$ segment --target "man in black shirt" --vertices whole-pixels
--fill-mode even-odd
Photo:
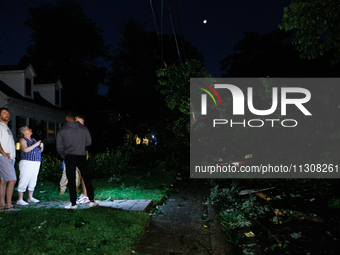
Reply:
[[[77,166],[80,171],[81,175],[84,180],[90,202],[90,207],[98,206],[98,203],[94,201],[94,194],[91,177],[87,160],[86,159],[86,147],[91,145],[92,140],[89,131],[86,126],[83,125],[76,121],[75,120],[75,116],[72,111],[68,111],[65,115],[66,123],[62,126],[57,135],[57,142],[56,147],[58,152],[62,158],[64,158],[66,166],[66,174],[69,181],[68,182],[71,204],[64,208],[71,209],[77,209],[76,198],[77,200],[76,185],[75,175]]]

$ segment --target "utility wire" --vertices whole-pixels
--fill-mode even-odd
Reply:
[[[179,28],[180,32],[181,38],[182,52],[184,57],[184,61],[186,59],[185,52],[184,43],[184,39],[181,27],[181,25],[178,9],[177,0],[175,0],[176,11],[177,15]]]
[[[162,65],[163,63],[166,69],[167,65],[165,64],[163,50],[163,8],[164,10],[163,0],[161,0],[161,29],[160,27],[161,35],[161,55]]]
[[[175,43],[176,43],[176,47],[180,63],[181,63],[181,58],[179,49],[177,39],[175,30],[173,21],[171,12],[169,0],[165,0],[167,1],[167,5],[169,13],[171,23],[174,35]]]
[[[159,37],[159,30],[158,32],[159,26],[159,22],[157,12],[155,16],[155,11],[154,4],[153,0],[150,0],[150,4],[153,16],[155,27],[156,32],[158,37]],[[157,22],[156,20],[157,17]]]
[[[165,64],[163,52],[163,0],[161,2],[161,24],[160,24],[156,10],[153,0],[150,0],[150,5],[153,16],[155,27],[156,32],[160,46],[161,54],[161,62],[163,66],[163,63],[166,68],[168,66]],[[159,32],[160,29],[160,34]]]

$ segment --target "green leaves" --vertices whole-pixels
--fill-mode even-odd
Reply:
[[[204,71],[204,67],[201,66],[201,62],[192,58],[191,60],[186,60],[185,62],[178,65],[169,66],[168,68],[158,70],[156,73],[159,78],[158,82],[159,84],[158,88],[161,93],[165,95],[165,99],[170,109],[177,109],[181,112],[186,115],[190,114],[190,78],[195,77],[210,77],[210,74]]]
[[[327,0],[306,1],[302,0],[296,0],[291,3],[289,7],[285,7],[282,22],[279,26],[280,29],[288,31],[295,29],[297,30],[293,41],[296,45],[296,49],[300,52],[300,58],[315,59],[319,56],[332,49],[336,51],[334,58],[335,63],[339,62],[340,58],[340,48],[337,42],[338,42],[340,38],[338,21],[340,14],[340,7],[336,2]]]

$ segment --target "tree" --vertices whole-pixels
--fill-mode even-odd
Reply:
[[[60,78],[64,87],[63,92],[63,106],[81,109],[86,109],[90,106],[97,94],[98,85],[105,82],[106,68],[100,66],[100,61],[105,59],[108,54],[108,47],[104,44],[102,28],[97,26],[94,22],[85,15],[81,8],[80,4],[73,0],[65,0],[57,2],[55,5],[49,4],[43,4],[39,7],[29,9],[30,17],[25,23],[33,32],[31,36],[33,44],[27,47],[27,55],[22,58],[20,62],[27,64],[32,64],[37,73],[38,79],[51,81]]]
[[[314,60],[300,59],[298,52],[291,43],[292,35],[291,31],[286,32],[278,29],[266,34],[259,34],[251,32],[245,32],[244,39],[240,40],[234,47],[235,52],[220,61],[221,66],[220,70],[228,72],[222,76],[229,77],[311,77],[334,77],[338,76],[338,65],[331,65],[329,53]]]
[[[289,7],[285,7],[282,22],[279,27],[279,28],[287,31],[295,29],[296,30],[295,37],[293,41],[302,58],[313,59],[330,51],[334,54],[333,62],[336,63],[340,61],[340,10],[339,1],[327,0],[315,0],[311,1],[305,0],[293,0]]]
[[[161,79],[158,80],[160,92],[165,95],[165,100],[167,104],[170,109],[175,109],[179,110],[182,114],[186,115],[190,115],[190,78],[209,78],[211,75],[206,72],[202,66],[200,60],[190,59],[181,64],[169,66],[168,68],[159,69],[157,72],[157,76]]]
[[[108,97],[112,99],[112,105],[114,109],[118,109],[121,114],[126,117],[125,122],[130,127],[135,130],[144,126],[160,129],[160,125],[171,113],[164,100],[164,96],[157,89],[158,82],[157,81],[156,71],[164,66],[164,63],[169,66],[179,62],[176,49],[175,41],[172,36],[163,35],[162,42],[163,48],[156,33],[145,30],[145,23],[130,19],[126,22],[124,20],[120,26],[120,34],[123,36],[119,43],[119,48],[115,50],[112,56],[112,72],[110,76]],[[195,57],[203,61],[202,53],[198,52],[196,48],[192,46],[190,42],[186,41],[181,37],[177,38],[183,41],[185,53],[187,57]]]
[[[186,61],[183,63],[176,64],[157,70],[157,76],[159,77],[158,84],[159,82],[158,88],[163,95],[165,95],[165,100],[172,113],[169,117],[162,131],[162,139],[166,142],[167,148],[171,149],[172,162],[177,162],[179,170],[181,168],[186,171],[187,163],[189,162],[190,142],[190,136],[189,132],[191,103],[190,100],[190,78],[208,78],[212,76],[204,70],[204,68],[199,60],[191,59]]]
[[[201,62],[195,59],[191,59],[179,64],[170,66],[167,68],[159,69],[157,72],[159,86],[158,87],[161,93],[166,96],[164,97],[168,107],[177,113],[176,118],[172,119],[171,128],[175,137],[183,139],[182,143],[188,142],[189,137],[188,134],[189,126],[190,104],[190,78],[209,78],[211,75],[205,71],[204,72],[204,67],[201,66]]]
[[[332,79],[310,79],[314,81],[303,85],[311,92],[312,98],[307,107],[313,115],[312,117],[301,117],[300,111],[293,111],[289,113],[290,118],[298,120],[299,124],[296,128],[286,129],[279,126],[258,128],[246,128],[242,129],[232,128],[218,136],[217,141],[209,140],[215,148],[220,144],[228,144],[227,149],[231,148],[229,152],[242,151],[255,154],[255,158],[262,162],[282,163],[304,161],[327,162],[334,162],[339,152],[339,133],[336,128],[339,124],[338,96],[340,89],[336,84],[336,79],[332,84]],[[338,77],[339,64],[331,64],[332,55],[330,51],[315,59],[301,59],[298,52],[290,42],[294,35],[292,31],[276,30],[267,34],[245,33],[245,37],[234,46],[236,52],[221,61],[221,69],[226,71],[225,77],[266,77],[260,85],[253,82],[249,86],[253,87],[254,98],[257,109],[267,109],[272,103],[272,87],[288,86],[281,77]],[[254,118],[252,114],[247,113],[241,118],[233,117],[234,122]],[[283,119],[280,113],[266,118]],[[280,77],[277,84],[272,83],[271,78]],[[244,91],[247,86],[244,81]],[[228,102],[228,97],[224,101]]]
[[[292,68],[286,64],[289,60],[294,64],[298,58],[297,54],[286,41],[290,39],[290,33],[280,31],[279,29],[266,34],[259,34],[251,32],[244,32],[244,39],[240,40],[234,47],[235,53],[228,56],[220,61],[221,66],[220,70],[228,72],[228,75],[223,76],[240,77],[264,77],[269,76],[271,77],[292,75]]]

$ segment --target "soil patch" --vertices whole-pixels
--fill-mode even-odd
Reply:
[[[155,213],[143,236],[133,251],[139,254],[203,254],[213,254],[212,240],[210,229],[210,225],[213,220],[209,218],[208,205],[205,204],[209,191],[207,186],[203,185],[201,181],[193,180],[178,181],[174,187],[174,192],[165,200],[163,204],[155,208]]]

